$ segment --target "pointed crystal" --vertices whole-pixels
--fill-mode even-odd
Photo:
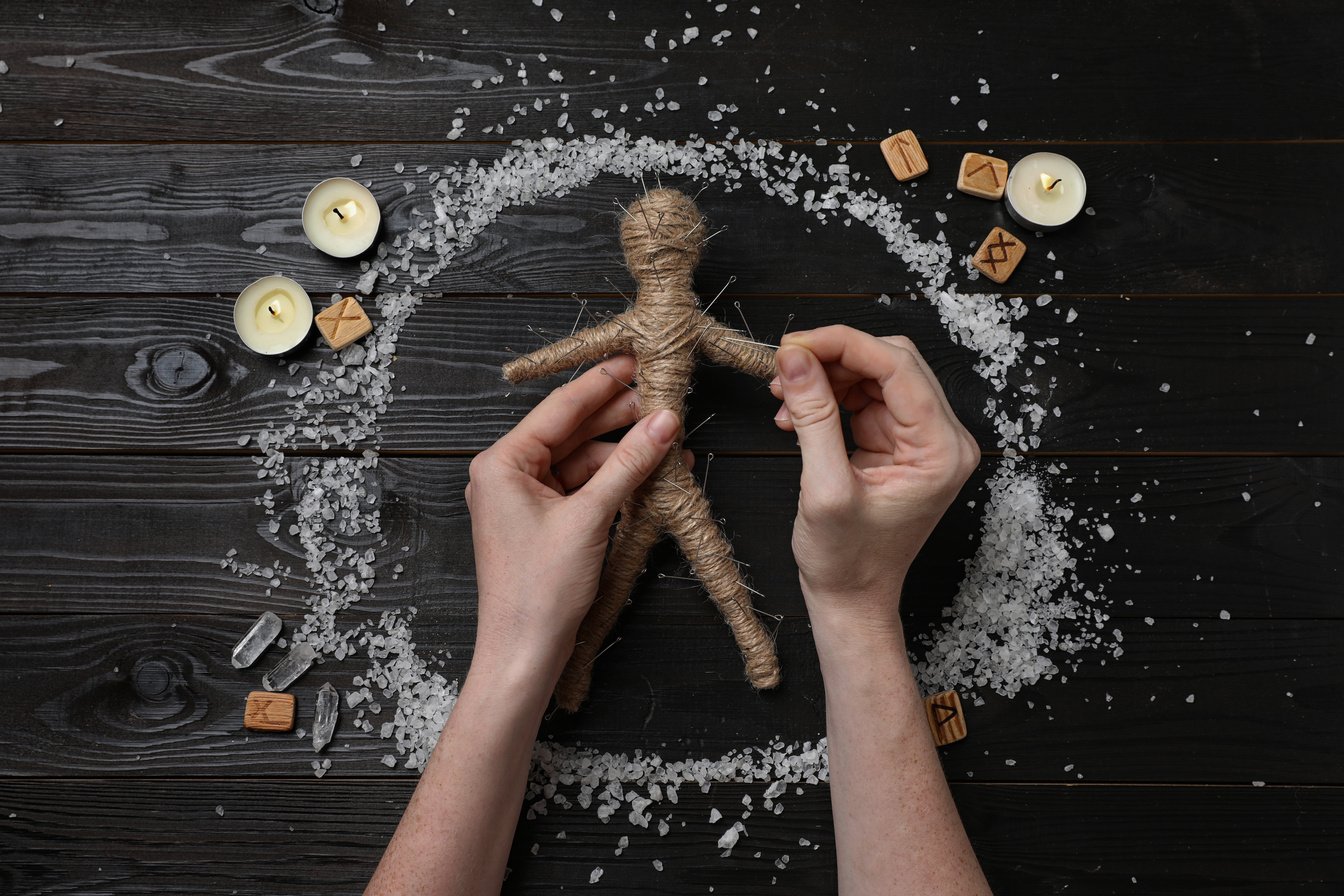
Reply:
[[[339,693],[328,681],[319,690],[317,694],[312,740],[314,751],[319,752],[331,742],[339,712]]]
[[[267,649],[280,633],[282,626],[281,621],[276,614],[268,611],[261,615],[234,648],[232,652],[232,664],[235,668],[242,669],[251,666],[263,652]]]
[[[262,679],[262,687],[269,691],[283,691],[308,670],[316,657],[316,652],[306,643],[299,643],[294,645],[286,656],[268,673]]]

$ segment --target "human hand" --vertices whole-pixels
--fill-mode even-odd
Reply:
[[[498,442],[472,460],[466,498],[471,515],[479,598],[475,662],[498,659],[541,666],[554,682],[573,649],[577,629],[596,594],[611,524],[622,503],[662,460],[681,427],[671,411],[661,410],[640,421],[617,444],[593,441],[594,437],[634,422],[639,411],[638,395],[627,386],[635,371],[634,359],[619,355],[605,361],[547,397]]]
[[[810,616],[899,631],[899,597],[905,574],[919,550],[980,459],[979,446],[955,417],[938,382],[910,340],[902,336],[878,338],[842,325],[786,335],[776,356],[780,375],[770,388],[784,403],[775,419],[779,427],[796,432],[803,458],[801,488],[792,544]],[[851,413],[850,426],[858,450],[847,456],[840,407]]]

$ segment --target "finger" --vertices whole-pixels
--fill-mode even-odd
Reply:
[[[841,489],[848,489],[853,481],[845,445],[840,410],[822,366],[810,351],[793,345],[780,348],[776,355],[787,411],[803,455],[803,479],[811,488],[832,494]]]
[[[851,461],[855,469],[864,470],[893,466],[893,455],[888,452],[876,452],[860,450],[852,454]]]
[[[783,345],[802,347],[813,353],[822,363],[836,362],[853,374],[873,380],[880,386],[884,402],[900,424],[910,427],[916,427],[944,413],[945,401],[936,380],[931,379],[917,360],[913,343],[903,337],[893,337],[889,342],[844,326],[832,326],[786,336]]]
[[[634,373],[635,361],[627,356],[617,356],[604,361],[546,397],[497,443],[502,455],[511,459],[533,475],[539,475],[551,462],[551,451],[574,434],[580,425],[620,392],[627,390],[627,383]]]
[[[907,337],[890,336],[881,337],[882,341],[895,345],[901,340],[908,343],[916,361],[924,372],[928,380],[935,386],[935,390],[947,414],[954,419],[956,419],[945,391],[924,357]]]
[[[855,412],[874,402],[883,403],[883,397],[880,388],[875,381],[861,377],[833,362],[823,365],[841,407],[851,412]],[[770,389],[774,397],[782,401],[783,395],[778,378],[770,382]]]
[[[613,517],[621,505],[659,464],[681,429],[680,422],[670,410],[662,409],[640,421],[622,439],[578,494],[587,496],[598,504],[604,514]]]
[[[592,441],[579,447],[563,461],[555,466],[552,471],[561,493],[570,493],[584,486],[618,448],[617,443]],[[681,455],[683,464],[689,469],[694,468],[694,454],[688,450],[682,450]]]
[[[552,463],[559,463],[581,446],[597,436],[605,434],[632,424],[638,419],[639,409],[639,394],[629,389],[623,389],[620,393],[615,395],[604,405],[580,424],[573,434],[551,450]]]
[[[590,441],[580,446],[553,468],[553,473],[560,486],[561,493],[568,493],[578,489],[590,480],[595,473],[617,448],[617,443]]]
[[[850,426],[855,445],[861,450],[877,452],[885,452],[889,460],[896,449],[898,435],[896,421],[883,405],[871,407],[850,417]]]

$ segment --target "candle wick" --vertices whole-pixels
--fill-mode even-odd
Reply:
[[[1047,191],[1052,191],[1062,180],[1062,178],[1056,178],[1046,187]]]
[[[344,216],[338,208],[333,208],[333,212],[342,220],[344,220]]]

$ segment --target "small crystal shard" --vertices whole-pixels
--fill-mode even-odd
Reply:
[[[339,695],[335,688],[328,681],[319,690],[317,694],[312,739],[314,751],[319,753],[332,739],[339,712]]]
[[[235,668],[242,669],[251,666],[257,659],[274,641],[281,631],[282,625],[278,616],[268,610],[262,614],[234,648],[232,652],[232,664]]]
[[[294,645],[286,656],[268,673],[262,679],[263,688],[269,691],[283,691],[308,670],[316,657],[316,652],[306,643],[299,643]]]

